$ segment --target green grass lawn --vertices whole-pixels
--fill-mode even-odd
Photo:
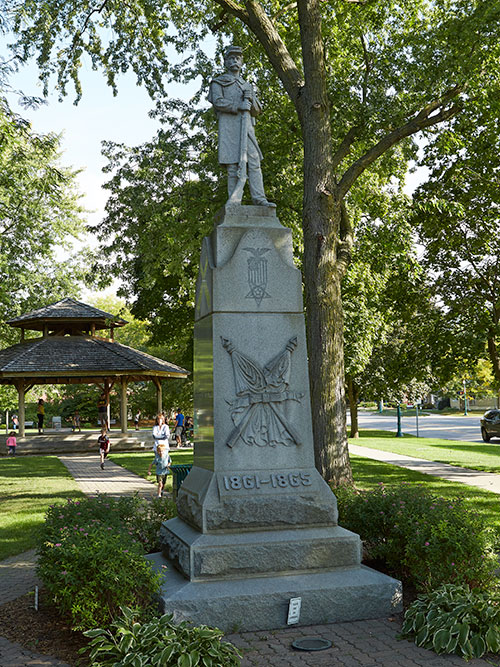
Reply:
[[[70,497],[84,497],[82,493],[64,465],[55,456],[18,456],[0,459],[0,560],[35,547],[37,542],[37,529],[43,522],[45,513],[49,505],[59,502],[63,502]]]
[[[156,484],[154,464],[152,467],[152,473],[149,478],[147,474],[149,465],[154,460],[153,451],[149,452],[122,452],[112,453],[110,460],[132,472]],[[174,451],[169,451],[174,465],[192,464],[193,460],[193,448],[188,448],[184,450]],[[172,476],[169,475],[166,482],[165,489],[168,493],[172,491]]]
[[[500,496],[483,490],[412,471],[396,466],[352,455],[351,462],[356,486],[361,489],[372,489],[382,482],[388,485],[404,482],[410,482],[423,483],[434,492],[441,496],[453,498],[461,496],[465,498],[467,505],[484,515],[491,526],[500,530]],[[147,468],[153,456],[143,453],[113,454],[112,459],[117,463],[143,477],[147,478]],[[171,453],[174,464],[192,463],[192,450]],[[170,489],[172,479],[169,477]]]
[[[83,497],[64,465],[54,456],[24,456],[0,459],[0,560],[32,548],[36,545],[37,527],[42,523],[47,506],[56,502],[64,502],[67,497]],[[500,530],[500,496],[495,494],[458,483],[451,482],[388,464],[353,455],[351,459],[356,487],[369,490],[381,482],[389,485],[401,482],[421,482],[438,494],[447,497],[463,496],[469,506],[484,515],[491,526]],[[365,430],[355,444],[478,468],[500,471],[500,446],[469,443],[408,437],[396,439],[392,433]],[[153,459],[152,452],[112,453],[111,460],[146,479],[148,466]],[[193,454],[192,449],[187,449],[171,453],[174,464],[192,464]],[[170,475],[167,483],[170,490],[172,484]],[[426,446],[430,452],[424,456]],[[491,462],[497,456],[497,464]],[[485,468],[479,468],[478,460]]]
[[[355,484],[357,488],[367,490],[373,489],[381,482],[389,486],[395,484],[404,482],[421,483],[438,495],[449,498],[464,497],[467,506],[483,515],[490,526],[500,532],[500,495],[456,482],[452,482],[435,477],[412,471],[396,466],[358,456],[350,455]]]
[[[419,438],[409,435],[397,439],[393,432],[367,429],[360,431],[360,438],[348,440],[352,444],[415,457],[482,471],[495,472],[500,472],[500,444],[467,442],[432,438]]]

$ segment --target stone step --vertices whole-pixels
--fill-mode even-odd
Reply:
[[[214,534],[203,534],[176,518],[163,523],[160,533],[163,552],[187,579],[194,581],[214,579],[232,579],[240,577],[259,577],[270,575],[320,572],[340,567],[360,566],[361,558],[361,542],[359,536],[338,526],[320,526],[308,528]]]
[[[58,432],[28,435],[23,438],[17,438],[16,455],[25,455],[73,453],[83,453],[96,451],[99,431],[75,433]],[[142,451],[151,449],[153,443],[151,433],[147,431],[125,434],[112,431],[109,435],[112,451]],[[0,450],[0,455],[6,455],[6,449],[4,445]]]
[[[175,613],[178,618],[190,619],[195,625],[204,624],[217,627],[226,632],[269,630],[288,627],[287,620],[290,598],[301,597],[301,609],[298,625],[305,626],[320,623],[335,623],[385,617],[401,611],[402,605],[401,583],[388,576],[364,566],[340,567],[327,572],[304,574],[296,574],[227,580],[187,581],[162,554],[154,554],[147,557],[155,569],[163,575],[161,601],[164,612]]]

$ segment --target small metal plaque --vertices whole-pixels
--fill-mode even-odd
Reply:
[[[287,624],[289,625],[299,623],[301,604],[301,597],[291,598],[289,602],[289,606]]]
[[[292,642],[292,647],[298,650],[307,651],[318,651],[325,650],[332,647],[332,642],[321,638],[311,637],[305,637]]]

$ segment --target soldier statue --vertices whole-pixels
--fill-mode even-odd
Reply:
[[[219,143],[218,150],[219,163],[227,167],[229,203],[241,203],[244,186],[247,176],[253,205],[275,207],[275,205],[267,200],[264,190],[261,167],[262,154],[258,145],[254,130],[255,118],[261,113],[262,109],[251,84],[243,79],[240,75],[243,63],[241,46],[230,46],[225,50],[224,61],[226,72],[211,81],[208,99],[214,107],[218,120]]]

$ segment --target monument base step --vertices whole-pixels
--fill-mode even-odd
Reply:
[[[350,621],[384,617],[402,611],[402,589],[399,581],[364,566],[340,568],[326,572],[311,574],[295,574],[242,579],[191,582],[185,579],[162,554],[158,553],[147,556],[155,569],[165,575],[161,593],[161,606],[165,613],[175,613],[181,618],[190,620],[197,625],[204,624],[220,628],[225,632],[269,630],[289,627],[287,621],[290,598],[301,597],[301,611],[298,625],[309,625]]]
[[[222,534],[202,534],[178,518],[174,518],[162,524],[160,535],[163,554],[191,581],[214,579],[226,579],[256,576],[261,577],[270,575],[293,574],[329,571],[335,568],[359,566],[361,562],[361,542],[358,535],[338,526],[315,526],[308,528],[269,531],[229,532]]]

